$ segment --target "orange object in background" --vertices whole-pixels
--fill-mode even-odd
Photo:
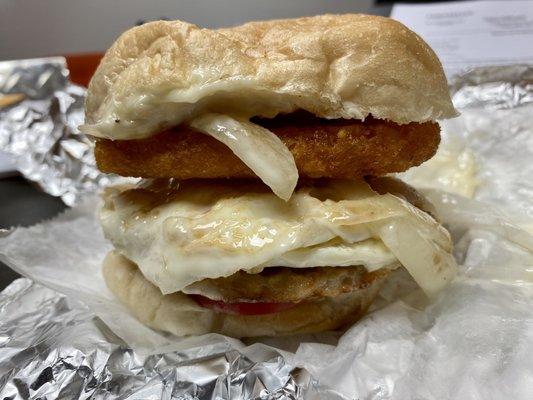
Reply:
[[[92,53],[88,54],[69,55],[65,56],[70,73],[70,80],[74,83],[87,87],[90,80],[100,61],[103,56],[103,53]]]

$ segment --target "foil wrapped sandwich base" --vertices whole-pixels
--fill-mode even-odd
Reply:
[[[530,399],[533,395],[533,280],[531,269],[533,262],[533,146],[533,113],[530,83],[531,67],[519,66],[472,71],[453,82],[454,98],[463,116],[443,124],[443,147],[435,165],[422,165],[402,177],[424,191],[453,235],[456,246],[455,256],[460,264],[459,278],[430,303],[405,275],[385,286],[373,312],[345,332],[244,342],[214,334],[180,339],[150,330],[131,317],[107,290],[100,275],[100,262],[111,246],[105,242],[95,217],[97,198],[87,197],[82,204],[53,220],[33,227],[15,229],[0,239],[0,259],[29,278],[16,281],[0,295],[0,394],[2,398],[247,398],[396,399],[497,398]]]

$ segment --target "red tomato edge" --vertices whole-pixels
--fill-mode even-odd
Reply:
[[[278,303],[268,302],[239,302],[229,303],[217,300],[213,300],[201,295],[189,295],[196,303],[202,307],[218,312],[222,313],[238,315],[261,315],[272,314],[295,307],[299,303],[287,302]]]

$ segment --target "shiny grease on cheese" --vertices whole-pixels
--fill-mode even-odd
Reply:
[[[105,204],[101,212],[101,221],[105,234],[118,251],[137,264],[145,276],[165,293],[179,291],[201,279],[228,276],[240,270],[256,273],[269,266],[307,267],[363,265],[370,271],[401,262],[425,291],[431,294],[441,289],[455,273],[455,264],[451,255],[451,241],[447,232],[432,218],[400,198],[390,194],[378,195],[364,182],[342,181],[329,181],[299,188],[286,203],[260,184],[246,183],[211,183],[189,182],[162,187],[155,185],[122,191],[118,189],[110,190],[105,194]]]

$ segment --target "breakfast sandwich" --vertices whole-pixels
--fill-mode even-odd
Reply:
[[[212,30],[179,21],[155,21],[127,31],[107,51],[89,86],[86,103],[86,122],[80,130],[95,137],[95,156],[100,170],[124,176],[143,178],[137,185],[111,187],[105,191],[101,217],[102,228],[115,249],[104,259],[103,274],[109,289],[146,325],[181,336],[216,332],[236,337],[305,333],[338,328],[352,323],[363,316],[385,280],[404,267],[426,294],[434,295],[450,282],[456,271],[450,236],[438,221],[430,204],[415,190],[389,175],[419,165],[434,155],[441,139],[437,120],[456,116],[440,61],[428,45],[402,24],[387,18],[364,15],[326,15],[314,17],[246,23],[242,26]]]

